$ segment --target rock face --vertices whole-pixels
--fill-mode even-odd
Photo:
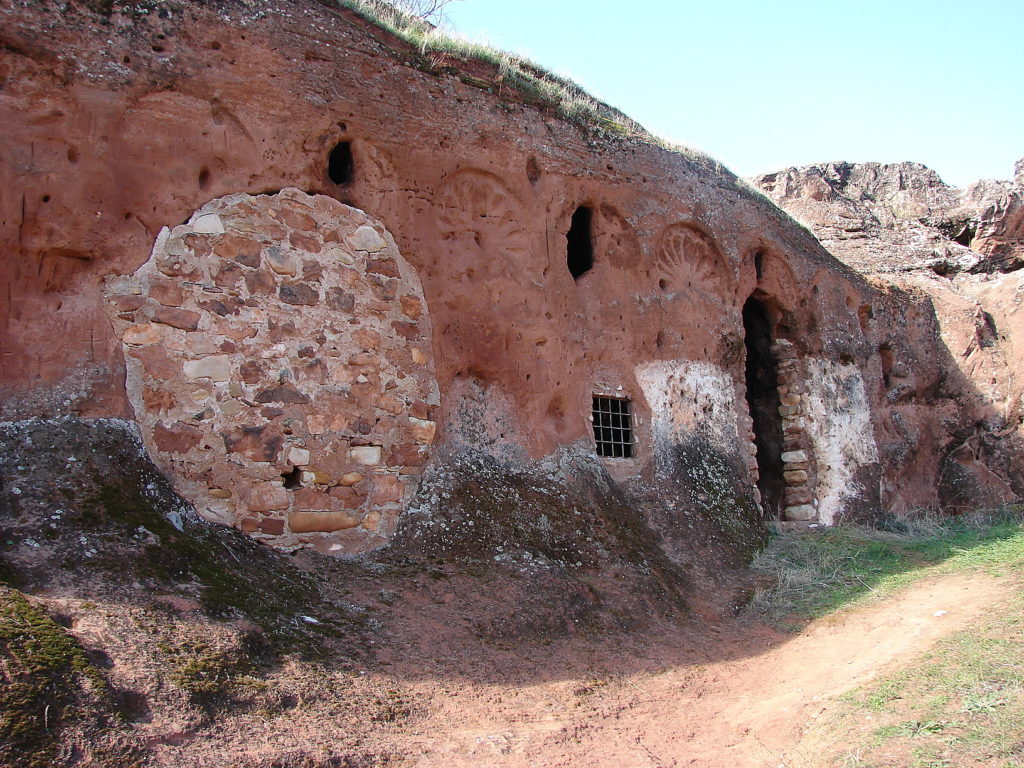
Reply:
[[[1024,267],[1024,160],[1017,163],[1014,181],[979,181],[962,190],[945,185],[934,171],[918,163],[836,163],[787,169],[751,179],[773,200],[809,226],[832,253],[861,271],[885,273],[929,269],[941,275],[957,272],[1009,272]]]
[[[751,180],[788,211],[806,223],[830,250],[849,264],[869,274],[877,286],[924,298],[923,313],[935,315],[935,332],[948,352],[929,366],[940,378],[924,377],[914,371],[922,357],[904,345],[905,326],[891,328],[879,337],[879,359],[886,396],[890,434],[905,430],[907,424],[919,422],[921,404],[947,414],[947,423],[961,422],[931,447],[936,434],[915,429],[909,454],[899,448],[901,461],[939,463],[940,469],[933,505],[960,510],[1003,504],[1019,496],[1024,467],[1020,453],[1021,424],[1024,417],[1024,368],[1020,335],[1024,325],[1024,227],[1024,161],[1017,162],[1013,181],[980,181],[962,190],[945,185],[933,171],[915,162],[889,165],[839,163],[788,169]],[[897,507],[912,507],[920,492],[891,483],[882,499]],[[980,416],[972,428],[964,416],[972,411]],[[962,393],[942,404],[942,391]]]
[[[394,540],[407,547],[501,557],[532,542],[564,566],[582,563],[563,543],[578,517],[596,521],[585,537],[596,550],[630,541],[662,547],[672,566],[706,574],[743,561],[763,539],[766,518],[810,524],[963,500],[1012,499],[1024,489],[1007,420],[970,378],[957,378],[931,303],[915,289],[874,283],[838,262],[805,230],[714,162],[662,149],[606,119],[578,125],[502,83],[497,67],[423,55],[349,11],[311,0],[195,1],[145,9],[15,1],[0,11],[0,117],[9,140],[0,147],[2,188],[20,191],[0,199],[0,277],[6,299],[0,379],[4,415],[136,416],[151,454],[202,514],[280,545],[352,554]],[[608,521],[624,519],[630,524],[611,535]]]

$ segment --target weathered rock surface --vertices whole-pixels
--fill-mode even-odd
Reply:
[[[947,354],[926,363],[940,377],[929,382],[913,370],[924,362],[920,350],[906,347],[906,322],[880,333],[878,350],[891,430],[914,435],[898,455],[899,461],[940,463],[938,486],[926,505],[966,510],[979,506],[998,506],[1019,497],[1024,468],[1019,444],[1024,422],[1024,351],[1020,335],[1024,328],[1024,218],[1024,161],[1019,161],[1012,181],[980,181],[961,190],[944,185],[933,171],[915,162],[889,165],[840,163],[789,169],[753,179],[771,197],[808,226],[835,255],[868,274],[880,288],[918,296],[929,305],[906,309],[905,320],[935,313],[934,331]],[[920,404],[947,412],[946,424],[956,421],[953,411],[980,415],[972,426],[964,419],[934,446],[935,434],[906,426],[921,421]],[[898,508],[921,503],[920,489],[891,482],[885,499]],[[936,398],[943,390],[961,394],[945,406]]]
[[[830,252],[864,272],[902,272],[927,268],[941,275],[957,272],[1009,272],[1024,267],[1024,160],[1017,162],[1013,181],[982,180],[962,189],[947,186],[934,171],[918,163],[833,163],[794,168],[755,177],[752,181],[782,207],[811,228]]]

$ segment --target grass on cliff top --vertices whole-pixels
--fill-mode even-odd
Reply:
[[[762,584],[745,610],[747,614],[784,628],[796,629],[806,622],[854,603],[885,596],[927,574],[972,570],[982,570],[998,574],[1024,569],[1024,507],[1019,505],[992,512],[944,518],[926,514],[884,520],[878,528],[839,526],[810,533],[775,533],[752,565]]]
[[[524,57],[449,33],[399,9],[382,0],[334,0],[337,4],[350,10],[416,48],[426,64],[434,68],[442,66],[448,58],[466,61],[478,61],[497,67],[498,83],[465,77],[464,82],[487,89],[507,86],[552,107],[564,118],[580,125],[596,127],[607,132],[651,143],[691,159],[721,176],[732,177],[732,173],[719,161],[696,148],[667,141],[651,134],[640,124],[592,96],[573,81],[560,76]]]

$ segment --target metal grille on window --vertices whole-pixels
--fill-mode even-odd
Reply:
[[[624,458],[633,458],[633,440],[630,401],[622,398],[604,397],[594,395],[593,400],[593,426],[598,455],[603,457]]]

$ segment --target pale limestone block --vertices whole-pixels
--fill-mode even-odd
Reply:
[[[356,446],[349,449],[349,456],[350,460],[367,466],[381,463],[381,446]]]
[[[293,446],[289,449],[288,456],[288,462],[294,466],[307,466],[310,462],[311,457],[309,450],[297,446]]]
[[[225,230],[223,223],[219,215],[215,214],[206,214],[197,218],[192,225],[194,232],[201,234],[223,234]]]
[[[794,521],[810,521],[816,519],[817,513],[814,507],[808,504],[786,507],[784,511],[784,519]]]
[[[196,379],[201,378],[209,378],[215,381],[228,381],[231,376],[232,361],[230,356],[224,355],[212,355],[198,359],[185,361],[183,366],[185,375],[190,378]]]
[[[355,230],[347,239],[350,246],[356,251],[376,252],[380,251],[387,247],[387,242],[374,228],[368,225],[362,225]]]

